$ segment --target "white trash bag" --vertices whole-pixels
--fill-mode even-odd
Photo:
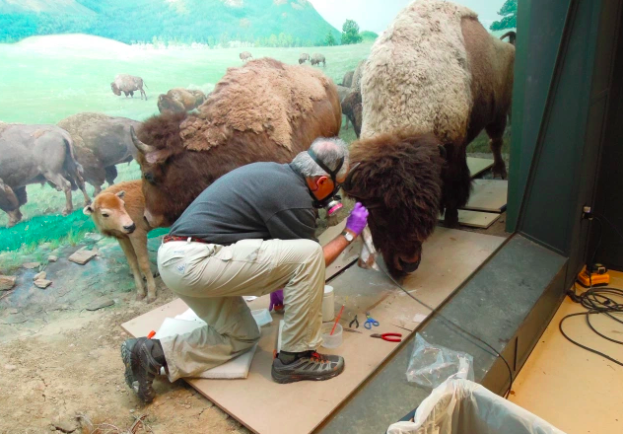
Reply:
[[[421,386],[433,389],[445,381],[450,378],[474,380],[473,365],[473,357],[467,353],[455,351],[447,348],[430,344],[419,333],[416,334],[415,345],[409,364],[407,371],[407,378],[409,382],[415,383]]]
[[[471,381],[460,379],[449,379],[434,389],[431,393],[418,407],[413,420],[394,423],[388,429],[387,434],[566,434],[547,422],[513,403],[491,392],[482,386]]]

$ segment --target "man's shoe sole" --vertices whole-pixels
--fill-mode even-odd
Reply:
[[[323,381],[328,380],[334,378],[339,375],[344,371],[345,365],[346,364],[342,364],[341,368],[331,372],[330,374],[326,374],[318,376],[302,375],[281,374],[277,371],[271,368],[271,376],[276,383],[281,384],[285,384],[303,381]]]
[[[134,385],[135,381],[136,381],[132,372],[131,363],[131,356],[132,350],[134,346],[138,341],[137,339],[128,339],[122,343],[121,348],[121,356],[125,367],[125,371],[124,375],[125,381],[128,387],[134,390],[135,389]]]

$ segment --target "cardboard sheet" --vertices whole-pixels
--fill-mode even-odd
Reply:
[[[470,175],[472,179],[493,166],[493,160],[491,159],[476,158],[472,157],[467,157],[467,164],[469,169]]]
[[[340,322],[345,329],[356,313],[360,322],[359,333],[343,332],[343,346],[333,350],[321,349],[327,353],[339,354],[345,357],[346,367],[344,374],[325,382],[304,382],[282,385],[273,382],[270,376],[273,350],[276,346],[279,320],[283,317],[273,313],[274,322],[262,328],[262,334],[247,380],[212,380],[198,379],[188,380],[189,384],[255,433],[278,434],[303,434],[311,432],[396,350],[397,344],[369,337],[370,333],[389,332],[402,333],[405,339],[430,312],[409,298],[390,281],[384,273],[352,266],[330,283],[335,289],[336,313],[344,302],[346,306]],[[437,228],[434,234],[424,245],[422,261],[418,271],[403,281],[403,287],[431,306],[436,307],[444,300],[503,242],[504,238],[442,228]],[[125,330],[135,336],[145,336],[150,330],[158,328],[167,316],[174,316],[188,309],[181,300],[176,300],[121,325]],[[381,324],[370,331],[363,328],[366,310]],[[252,310],[269,306],[269,295],[248,302]]]
[[[485,229],[489,228],[492,224],[500,218],[500,214],[488,212],[484,212],[468,210],[458,210],[459,218],[459,224],[463,226]],[[439,221],[443,221],[443,215],[439,215]]]
[[[473,181],[473,188],[468,203],[462,208],[465,209],[479,211],[500,213],[506,210],[508,189],[508,181],[504,180],[490,180],[478,179]]]

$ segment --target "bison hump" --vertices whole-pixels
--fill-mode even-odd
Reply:
[[[307,67],[287,65],[272,59],[257,59],[249,62],[242,68],[229,68],[226,74],[217,85],[204,104],[199,107],[197,115],[189,117],[181,126],[181,136],[187,149],[197,151],[205,151],[217,146],[225,145],[234,134],[265,134],[274,145],[292,150],[292,140],[293,128],[313,110],[314,102],[326,98],[329,81],[323,74]]]

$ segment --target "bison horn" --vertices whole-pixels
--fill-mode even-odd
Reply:
[[[146,154],[155,151],[155,148],[151,146],[146,144],[139,140],[135,132],[134,127],[131,126],[130,131],[132,141],[134,145],[138,150],[144,154]]]

